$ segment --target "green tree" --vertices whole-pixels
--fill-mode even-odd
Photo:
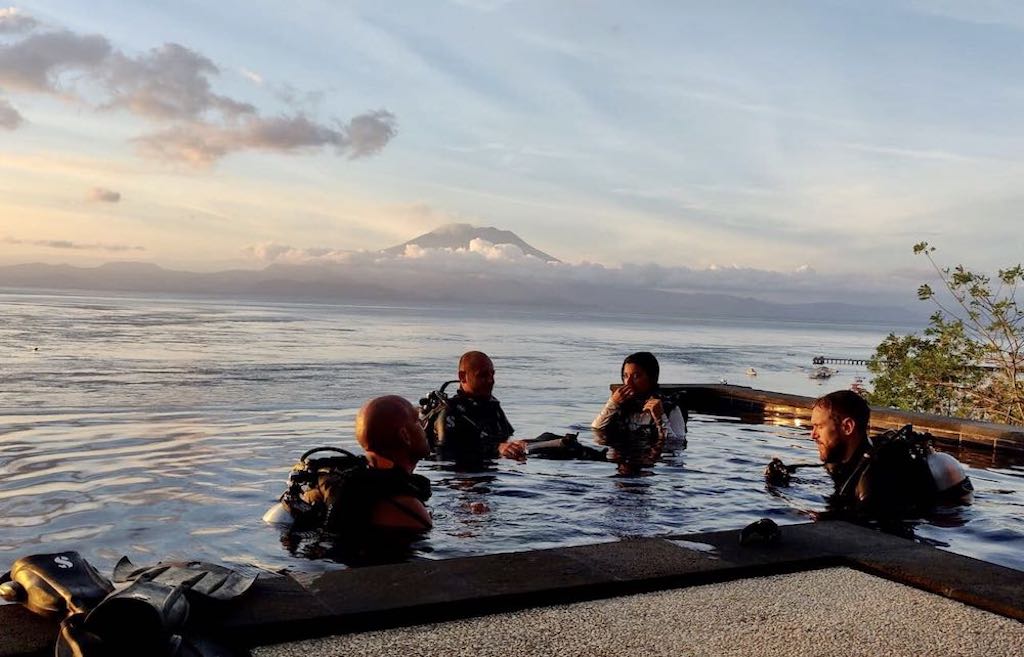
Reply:
[[[892,333],[879,345],[867,368],[874,376],[874,388],[868,398],[873,403],[908,409],[1014,424],[1024,424],[1024,312],[1015,298],[1018,285],[1024,282],[1024,269],[1021,265],[998,272],[995,278],[973,272],[961,265],[951,268],[938,266],[933,257],[936,248],[923,241],[914,246],[914,253],[925,257],[937,273],[941,286],[939,295],[927,283],[918,288],[918,297],[938,306],[923,334],[899,337]]]

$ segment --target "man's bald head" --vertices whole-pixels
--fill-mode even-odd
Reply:
[[[359,411],[356,417],[355,432],[357,441],[368,453],[372,452],[400,464],[411,461],[413,465],[428,452],[428,448],[423,431],[419,424],[417,409],[401,396],[389,395],[369,400]]]
[[[494,384],[494,366],[492,361],[485,353],[478,351],[469,351],[462,355],[459,362],[458,375],[462,391],[469,396],[485,399],[490,398]]]

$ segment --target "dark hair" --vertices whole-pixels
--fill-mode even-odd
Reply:
[[[846,418],[850,418],[854,421],[857,434],[863,437],[867,436],[870,419],[870,407],[862,396],[851,390],[838,390],[822,396],[815,401],[812,408],[821,408],[828,412],[833,420],[840,422]]]
[[[652,384],[656,387],[658,383],[660,372],[660,367],[657,359],[652,353],[644,351],[631,354],[624,359],[620,372],[620,380],[624,375],[625,365],[632,364],[639,366],[648,376],[651,380]]]

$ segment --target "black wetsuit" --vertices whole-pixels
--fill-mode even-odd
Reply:
[[[343,534],[371,527],[372,512],[379,502],[389,503],[412,518],[419,520],[419,514],[413,509],[409,509],[394,498],[407,496],[426,502],[431,496],[430,482],[426,477],[408,473],[398,468],[386,469],[365,467],[343,472],[320,474],[318,487],[328,506],[323,528],[333,533]]]
[[[881,519],[894,519],[923,513],[945,500],[955,501],[973,489],[968,477],[952,488],[940,492],[930,470],[925,452],[912,449],[900,441],[873,443],[866,439],[851,460],[845,463],[825,465],[835,484],[835,492],[830,499],[830,506],[836,511],[857,516]]]
[[[480,399],[468,396],[461,389],[445,402],[443,409],[437,414],[428,433],[433,442],[436,455],[439,459],[461,462],[478,462],[498,457],[498,445],[509,440],[514,431],[496,398]]]

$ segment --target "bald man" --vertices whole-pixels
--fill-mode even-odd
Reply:
[[[368,526],[383,529],[422,532],[432,528],[432,520],[424,503],[430,496],[429,479],[412,473],[418,461],[429,454],[430,450],[415,407],[404,398],[392,395],[371,399],[357,412],[355,428],[356,438],[365,452],[367,466],[320,474],[316,487],[303,494],[304,501],[314,505],[326,505],[327,529],[342,534]]]
[[[517,440],[511,440],[514,430],[501,408],[499,401],[492,396],[495,378],[495,368],[490,358],[481,351],[469,351],[460,358],[458,369],[459,389],[447,402],[444,408],[434,421],[432,428],[437,443],[436,448],[438,456],[443,459],[466,463],[491,459],[499,455],[506,458],[523,459],[526,455],[526,442]]]

